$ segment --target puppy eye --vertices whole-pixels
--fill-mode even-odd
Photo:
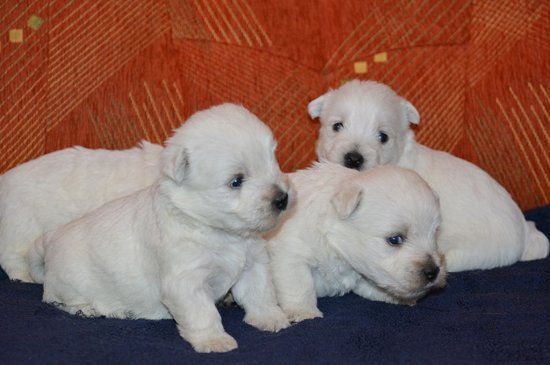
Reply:
[[[244,181],[244,176],[241,174],[234,176],[233,180],[231,180],[230,184],[229,184],[231,188],[236,189],[240,188],[242,184]]]
[[[343,129],[344,126],[342,122],[338,122],[333,124],[332,128],[334,132],[338,132],[342,129]]]
[[[396,234],[398,235],[387,237],[386,239],[387,243],[391,245],[392,246],[396,246],[400,245],[404,242],[405,238],[403,235],[399,234]]]
[[[389,139],[388,135],[387,134],[383,132],[379,132],[378,136],[377,136],[380,143],[385,144]]]

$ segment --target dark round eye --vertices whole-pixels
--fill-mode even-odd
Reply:
[[[333,124],[332,128],[334,132],[338,132],[342,129],[343,129],[344,126],[342,122],[338,122]]]
[[[403,235],[399,234],[397,234],[397,235],[389,237],[386,238],[386,240],[390,245],[395,246],[401,245],[404,241],[405,239]]]
[[[237,175],[236,175],[230,183],[230,187],[234,189],[240,188],[242,184],[244,181],[244,176],[241,174]]]
[[[383,144],[387,142],[389,138],[387,134],[383,132],[379,132],[378,136],[378,140]]]

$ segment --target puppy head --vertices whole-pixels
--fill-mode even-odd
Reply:
[[[401,302],[411,304],[432,288],[445,286],[446,268],[444,258],[438,249],[436,241],[436,235],[440,222],[439,202],[437,197],[425,181],[415,172],[395,166],[381,166],[369,171],[358,172],[355,178],[344,182],[339,191],[334,194],[331,201],[334,214],[326,235],[330,245],[359,273],[367,280]]]
[[[265,232],[275,226],[282,213],[288,205],[290,193],[288,179],[281,172],[275,156],[276,143],[269,128],[254,115],[243,107],[232,104],[223,104],[194,114],[181,126],[167,142],[162,157],[163,175],[161,179],[161,188],[163,193],[181,213],[192,217],[212,226],[241,234]]]
[[[338,89],[332,90],[312,101],[308,106],[309,115],[313,118],[320,118],[321,125],[319,138],[317,142],[317,155],[320,160],[326,160],[338,163],[349,168],[360,170],[368,169],[378,165],[397,163],[404,152],[407,145],[413,142],[414,134],[409,128],[410,123],[418,124],[420,118],[418,112],[412,104],[399,96],[388,86],[377,82],[353,80],[345,84]]]

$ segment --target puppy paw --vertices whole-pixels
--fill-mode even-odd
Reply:
[[[195,351],[203,353],[218,352],[227,352],[237,348],[238,344],[234,338],[226,333],[223,334],[199,340],[189,341],[194,349]]]
[[[20,272],[22,273],[18,273],[12,276],[11,277],[13,281],[21,282],[26,283],[34,283],[34,281],[31,276],[28,273],[24,272]]]
[[[277,332],[282,329],[287,328],[290,324],[286,316],[280,308],[276,307],[266,312],[251,314],[247,313],[244,319],[245,322],[261,330],[273,332]]]
[[[284,309],[288,319],[292,322],[296,323],[305,320],[317,318],[323,318],[323,313],[316,308],[312,309],[300,308],[302,309]]]
[[[96,317],[100,317],[102,314],[97,313],[95,309],[89,305],[67,305],[63,303],[54,301],[44,300],[47,302],[62,310],[69,312],[71,314],[81,317],[87,317],[91,318]]]

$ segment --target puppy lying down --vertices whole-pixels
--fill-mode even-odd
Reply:
[[[442,222],[438,242],[446,258],[448,270],[453,272],[474,269],[486,269],[513,264],[519,260],[524,261],[545,258],[550,248],[548,240],[531,222],[527,222],[519,208],[504,188],[486,173],[473,164],[444,152],[433,150],[416,142],[410,123],[418,124],[420,118],[417,110],[411,103],[399,96],[386,85],[371,81],[354,80],[313,100],[308,107],[311,118],[319,117],[321,122],[320,136],[317,145],[318,158],[329,160],[357,170],[365,170],[379,165],[394,164],[414,170],[422,176],[439,195],[441,207]]]
[[[215,303],[231,289],[234,299],[246,310],[244,321],[262,330],[277,331],[288,326],[288,320],[277,304],[268,266],[268,255],[261,234],[275,226],[287,205],[289,189],[287,179],[281,172],[274,154],[276,145],[270,130],[252,114],[242,107],[230,104],[224,104],[194,114],[169,140],[161,156],[162,176],[150,187],[109,203],[37,240],[28,257],[33,280],[44,283],[43,301],[55,304],[68,313],[122,318],[175,319],[181,336],[200,352],[224,352],[238,347],[236,341],[224,331]]]
[[[163,147],[144,141],[137,147],[123,151],[95,150],[78,147],[57,151],[20,165],[0,176],[0,264],[12,280],[32,282],[25,257],[33,242],[44,233],[75,219],[109,201],[126,195],[151,185],[159,176],[159,157]]]
[[[437,247],[436,232],[441,222],[437,198],[425,181],[412,171],[394,166],[382,166],[369,171],[355,171],[333,163],[317,163],[311,169],[299,171],[289,175],[296,194],[295,203],[277,227],[268,234],[270,262],[279,303],[291,322],[323,316],[316,306],[316,297],[342,295],[351,291],[368,299],[393,303],[413,304],[431,289],[444,286],[446,279],[445,261]]]

